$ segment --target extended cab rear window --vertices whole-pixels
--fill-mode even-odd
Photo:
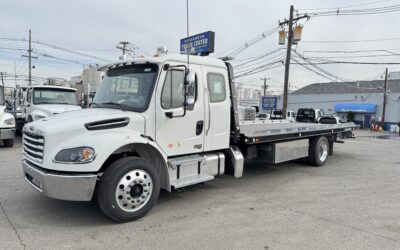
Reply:
[[[225,80],[223,75],[218,73],[208,73],[207,76],[207,80],[208,88],[210,95],[210,102],[214,103],[217,102],[221,102],[225,100],[226,98],[226,93]]]

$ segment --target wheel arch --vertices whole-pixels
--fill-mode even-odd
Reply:
[[[171,192],[171,188],[170,184],[167,164],[166,159],[163,155],[157,148],[152,145],[143,143],[131,143],[120,147],[112,153],[109,156],[100,169],[99,172],[104,172],[111,163],[119,159],[129,156],[135,156],[140,157],[147,160],[151,162],[156,169],[159,174],[160,180],[160,188]]]

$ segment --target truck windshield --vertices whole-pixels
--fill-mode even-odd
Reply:
[[[136,112],[142,112],[146,110],[149,104],[156,79],[158,70],[158,66],[155,64],[143,64],[139,65],[132,65],[114,68],[107,71],[99,88],[93,100],[92,107],[97,108],[113,108],[124,109]]]
[[[5,105],[5,101],[4,96],[3,87],[0,87],[0,106],[4,106]]]
[[[78,101],[76,91],[71,89],[66,89],[46,88],[35,88],[33,91],[33,102],[35,105],[42,104],[59,104],[74,105],[78,105]]]

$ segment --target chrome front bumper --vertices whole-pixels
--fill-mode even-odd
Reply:
[[[9,128],[5,129],[0,129],[0,138],[1,140],[6,139],[12,139],[14,138],[14,134],[15,130],[14,128]]]
[[[88,174],[64,173],[54,172],[39,168],[26,160],[22,162],[25,179],[34,189],[51,198],[63,200],[76,201],[91,201],[95,188],[97,178],[97,174]]]

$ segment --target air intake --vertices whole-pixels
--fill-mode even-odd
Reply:
[[[123,127],[128,125],[130,120],[128,117],[123,117],[125,118],[117,118],[104,120],[87,123],[85,124],[85,128],[89,130],[96,130],[111,129],[116,128]]]

